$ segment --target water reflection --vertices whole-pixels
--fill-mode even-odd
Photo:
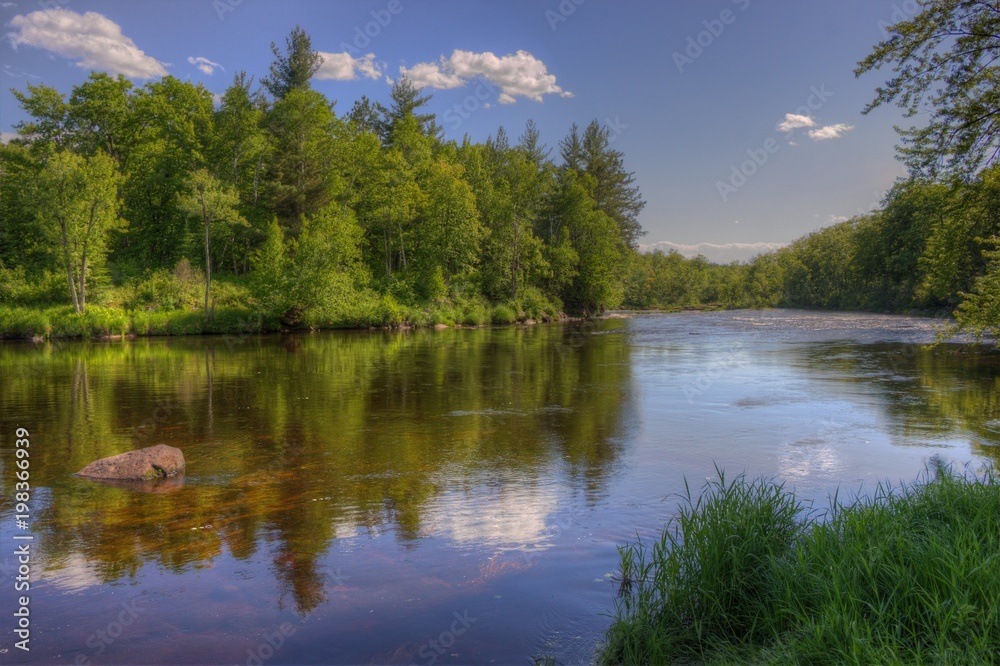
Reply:
[[[951,441],[964,448],[970,446],[973,453],[1000,462],[1000,431],[995,427],[1000,417],[1000,353],[989,349],[950,344],[933,347],[890,343],[861,344],[841,342],[811,345],[796,350],[799,360],[796,364],[805,371],[815,373],[817,368],[840,382],[863,386],[852,391],[867,393],[884,413],[887,430],[895,441],[911,446],[924,442],[928,445],[941,446]],[[852,426],[840,420],[831,419],[824,424],[823,438],[836,438],[838,431]]]
[[[278,583],[277,604],[307,615],[325,601],[334,582],[325,560],[334,539],[362,535],[390,534],[403,548],[418,548],[426,538],[497,551],[539,545],[562,487],[573,487],[596,499],[620,450],[630,388],[629,348],[623,336],[624,322],[608,322],[596,330],[554,326],[519,329],[314,334],[239,339],[140,340],[106,344],[57,343],[32,348],[8,344],[0,348],[0,369],[4,376],[2,432],[12,431],[11,417],[33,426],[32,477],[51,489],[51,499],[36,514],[47,578],[67,590],[137,577],[148,562],[176,573],[208,566],[225,551],[242,560],[265,550],[270,574]],[[164,492],[147,493],[70,476],[94,459],[159,442],[182,448],[187,459],[187,476]],[[12,474],[1,474],[0,491],[10,498]]]

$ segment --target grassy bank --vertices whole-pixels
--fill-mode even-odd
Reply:
[[[622,584],[614,622],[607,634],[601,662],[618,664],[705,663],[995,663],[1000,648],[1000,484],[994,472],[959,476],[938,464],[926,478],[901,488],[880,485],[872,496],[847,504],[835,498],[830,512],[816,516],[779,483],[741,476],[709,482],[697,500],[688,492],[679,511],[658,542],[621,547]]]
[[[187,267],[184,271],[158,271],[145,278],[99,290],[83,313],[76,313],[69,303],[65,279],[52,273],[32,282],[21,273],[0,268],[0,338],[16,339],[51,338],[102,338],[131,335],[142,336],[213,334],[241,335],[288,330],[403,327],[504,325],[532,321],[547,321],[559,318],[562,304],[545,298],[537,289],[526,289],[519,299],[494,304],[475,294],[453,292],[445,297],[414,302],[370,289],[350,289],[302,312],[271,312],[255,297],[246,280],[226,275],[212,283],[212,317],[205,317],[203,275]]]

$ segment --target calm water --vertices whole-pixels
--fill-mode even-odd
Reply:
[[[881,480],[913,480],[932,455],[976,467],[1000,458],[1000,355],[972,355],[956,344],[923,350],[934,338],[934,322],[903,317],[777,311],[682,314],[521,329],[327,333],[277,336],[0,345],[0,521],[1,525],[0,660],[16,663],[522,663],[547,655],[566,663],[588,662],[606,626],[616,590],[617,543],[655,535],[672,512],[686,477],[696,488],[720,468],[777,476],[822,507],[831,493],[863,491]],[[30,660],[13,647],[13,432],[19,425],[30,429],[34,493]],[[144,492],[81,480],[71,474],[96,458],[159,443],[183,448],[189,467],[184,482]]]

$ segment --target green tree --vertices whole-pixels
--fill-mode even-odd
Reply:
[[[614,221],[618,228],[622,240],[631,248],[637,247],[639,238],[645,234],[637,217],[645,205],[638,187],[634,183],[634,174],[625,170],[623,153],[610,147],[611,140],[608,127],[600,125],[595,119],[586,128],[582,142],[582,156],[585,173],[592,177],[588,182],[591,188],[591,195],[599,209]]]
[[[87,159],[64,150],[52,155],[39,174],[37,183],[38,221],[59,246],[75,313],[85,312],[87,295],[86,285],[88,276],[103,263],[107,253],[109,231],[123,227],[118,214],[118,186],[121,180],[113,159],[100,152]]]
[[[446,280],[456,277],[467,279],[475,268],[484,232],[481,226],[472,188],[463,178],[464,168],[459,164],[452,164],[442,159],[433,161],[423,179],[422,193],[424,193],[417,230],[417,240],[415,252],[421,275],[427,279],[439,269]]]
[[[592,187],[584,182],[589,176],[579,176],[575,171],[566,169],[561,175],[559,187],[554,203],[557,213],[568,232],[572,246],[578,255],[577,276],[565,289],[562,299],[570,308],[586,315],[598,314],[609,308],[618,307],[624,296],[624,280],[628,259],[627,249],[620,236],[617,226],[613,220],[597,207],[589,193]]]
[[[206,279],[205,284],[204,307],[206,319],[211,320],[212,314],[210,307],[210,291],[212,275],[211,246],[211,238],[213,227],[248,226],[238,211],[239,198],[234,190],[223,185],[205,169],[199,169],[190,175],[186,183],[188,190],[179,196],[178,206],[181,212],[190,217],[200,218],[203,226],[205,271]]]
[[[285,54],[284,55],[275,43],[271,42],[271,49],[275,59],[270,66],[270,75],[260,82],[276,100],[284,99],[291,91],[307,89],[311,78],[322,65],[323,59],[320,54],[312,49],[311,39],[301,26],[297,25],[286,38]]]
[[[914,175],[932,177],[939,174],[969,176],[985,166],[995,163],[1000,152],[1000,11],[995,1],[971,0],[936,0],[919,3],[920,13],[888,28],[888,35],[855,69],[856,76],[891,65],[894,76],[877,88],[876,97],[865,109],[865,114],[885,104],[894,102],[912,116],[924,110],[930,111],[930,119],[925,126],[899,130],[903,138],[901,157]]]
[[[128,152],[135,139],[134,135],[138,128],[131,120],[136,89],[129,80],[120,74],[116,79],[103,72],[92,72],[86,81],[73,89],[68,106],[67,125],[72,138],[72,143],[76,150],[88,155],[100,150],[113,157],[121,167],[127,158]]]
[[[129,122],[134,129],[129,150],[121,168],[125,177],[123,189],[123,215],[129,222],[129,232],[120,236],[115,248],[115,262],[125,275],[140,273],[151,267],[172,266],[189,251],[190,236],[185,216],[178,210],[178,196],[191,172],[205,166],[213,131],[213,102],[211,93],[200,84],[196,85],[169,76],[146,85],[136,96]]]
[[[277,214],[280,221],[295,233],[302,216],[315,214],[343,192],[338,170],[338,150],[342,150],[342,142],[337,139],[347,134],[346,124],[336,117],[327,98],[319,92],[310,89],[296,88],[277,101],[266,117],[265,124],[273,150],[269,176],[273,212]]]

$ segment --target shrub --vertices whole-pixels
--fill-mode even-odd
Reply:
[[[517,320],[517,315],[512,307],[506,304],[498,304],[493,306],[490,319],[492,324],[497,325],[505,325],[515,323]]]

